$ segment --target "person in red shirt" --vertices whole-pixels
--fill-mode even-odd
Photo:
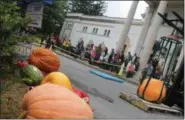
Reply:
[[[55,35],[54,37],[57,43],[58,41],[59,43],[59,39],[60,40],[58,35]]]
[[[60,39],[58,35],[56,34],[55,33],[54,38],[55,40],[57,45],[61,44],[60,43]]]

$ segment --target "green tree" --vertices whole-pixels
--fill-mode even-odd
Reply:
[[[103,16],[103,15],[105,12],[107,7],[105,2],[102,0],[92,1],[94,0],[73,0],[69,1],[70,12],[82,13],[86,15],[102,16]]]
[[[63,24],[66,14],[68,9],[67,0],[57,0],[51,5],[46,5],[44,8],[43,19],[42,23],[42,27],[41,32],[46,35],[53,33],[51,32],[59,33]]]
[[[32,22],[31,17],[27,16],[27,15],[24,17],[21,16],[20,7],[18,7],[16,2],[6,1],[0,1],[0,49],[1,47],[0,54],[0,71],[5,71],[4,70],[4,68],[9,68],[8,66],[12,66],[13,54],[16,50],[16,47],[19,42],[35,41],[35,37],[33,36],[29,36],[23,35],[22,37],[19,33],[20,29],[23,28],[27,27],[28,24]],[[3,67],[3,70],[2,69]]]
[[[13,48],[15,47],[13,47],[16,43],[20,42],[19,40],[15,39],[12,38],[15,36],[16,39],[18,37],[16,36],[20,28],[23,27],[27,26],[28,23],[31,22],[31,18],[29,16],[21,17],[21,15],[19,11],[20,9],[21,8],[17,6],[16,2],[6,2],[0,1],[0,42],[0,49],[1,47],[0,53],[1,57],[3,55],[12,54],[10,53],[14,51]]]

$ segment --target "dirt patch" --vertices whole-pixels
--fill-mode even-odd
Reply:
[[[8,81],[1,82],[1,84],[5,84],[8,85],[7,88],[2,91],[1,95],[1,99],[0,103],[1,101],[0,118],[3,119],[15,119],[20,115],[21,111],[21,105],[22,99],[24,95],[27,91],[28,87],[25,85],[19,82],[17,82],[10,80],[6,80]]]

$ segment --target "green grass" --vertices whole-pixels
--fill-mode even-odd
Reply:
[[[10,74],[4,74],[3,78],[2,76],[1,79],[1,83],[0,92],[1,96],[0,101],[1,106],[0,113],[0,118],[3,119],[15,119],[20,115],[21,111],[21,105],[22,99],[24,95],[27,91],[27,86],[21,82],[21,79],[19,77],[9,73]]]
[[[8,82],[5,83],[0,85],[1,86],[0,89],[0,93],[1,95],[3,91],[7,90],[8,87],[14,83],[12,82],[10,83]]]

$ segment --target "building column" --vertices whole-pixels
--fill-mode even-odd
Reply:
[[[124,27],[122,33],[121,31],[121,35],[118,42],[117,50],[123,50],[124,48],[125,41],[127,38],[128,33],[130,29],[130,27],[131,25],[136,11],[139,1],[133,1],[131,6],[127,17],[126,22],[124,22]]]
[[[63,36],[65,28],[66,28],[67,22],[65,20],[62,27],[59,37],[61,40],[62,40],[64,36]]]
[[[155,16],[152,23],[150,28],[149,29],[148,33],[146,37],[146,43],[143,50],[142,55],[140,57],[140,69],[142,69],[146,67],[148,61],[150,56],[152,53],[153,46],[155,43],[157,34],[162,23],[162,19],[157,13],[159,13],[164,14],[166,10],[167,5],[167,1],[161,1],[157,9],[157,12]]]
[[[138,40],[136,44],[136,46],[135,53],[138,55],[136,56],[140,56],[140,53],[143,45],[148,31],[151,21],[153,14],[153,9],[150,7],[149,6],[146,10],[145,15],[146,15],[144,20],[144,24],[143,24],[141,32]]]

